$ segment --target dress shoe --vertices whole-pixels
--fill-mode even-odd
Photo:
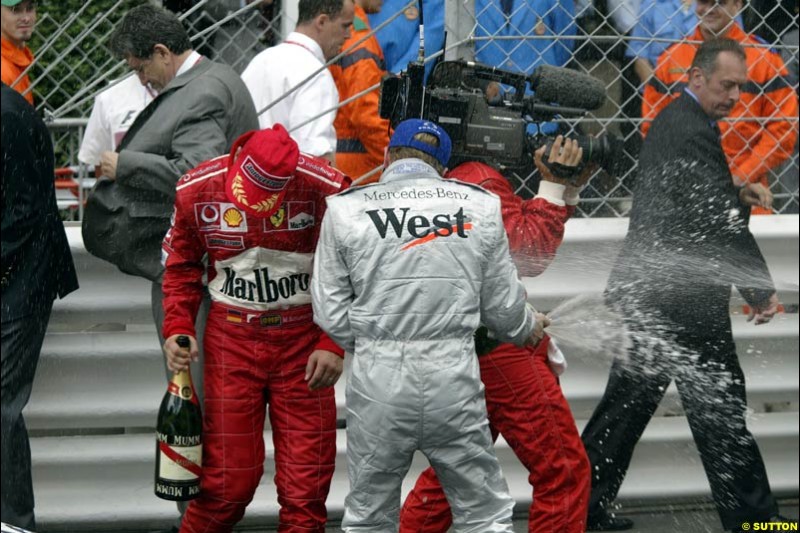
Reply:
[[[587,531],[620,531],[632,529],[634,525],[633,520],[623,517],[618,517],[613,514],[608,513],[604,513],[596,515],[589,515],[587,522]]]

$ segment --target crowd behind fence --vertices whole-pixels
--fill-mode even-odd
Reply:
[[[76,156],[95,95],[128,72],[123,61],[114,58],[107,46],[110,35],[126,10],[144,0],[90,0],[42,5],[32,46],[36,59],[30,70],[36,107],[46,115],[54,137],[58,166],[73,170],[62,174],[60,197],[67,218],[80,220],[84,195],[92,183],[92,170],[80,165]],[[629,42],[672,44],[677,39],[637,38],[629,25],[637,22],[635,0],[577,0],[561,32],[573,45],[566,66],[587,72],[605,82],[608,97],[606,104],[579,121],[578,128],[585,133],[609,132],[623,139],[622,164],[612,173],[599,170],[582,195],[579,213],[584,216],[625,216],[630,208],[631,186],[636,170],[635,142],[642,118],[630,106],[637,103],[638,80],[632,77],[634,59],[624,55]],[[162,5],[180,14],[189,31],[195,49],[217,61],[228,63],[240,74],[258,52],[277,43],[294,28],[298,0],[165,0]],[[508,38],[508,27],[523,10],[534,9],[535,2],[513,2],[503,29],[487,28],[482,23],[488,9],[499,9],[502,0],[448,0],[443,8],[446,45],[444,50],[427,49],[428,61],[442,55],[447,59],[471,59],[506,39],[515,43],[505,49],[504,65],[519,60],[519,50],[529,42],[542,54],[554,53],[564,37],[554,41],[546,18],[572,0],[550,2],[550,11],[542,13],[530,32]],[[758,32],[768,47],[782,54],[790,68],[790,82],[797,93],[797,2],[752,0],[739,17],[746,30]],[[775,212],[798,213],[798,156],[796,147],[790,159],[770,172],[769,183],[775,196]],[[533,195],[535,179],[524,175],[515,184],[520,195]],[[400,12],[383,15],[408,16],[409,4],[404,2]],[[790,122],[796,131],[799,117],[776,117]],[[426,17],[426,25],[443,25]],[[667,19],[664,24],[678,23]],[[654,0],[641,0],[643,5]]]

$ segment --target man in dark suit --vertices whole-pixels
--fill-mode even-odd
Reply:
[[[753,310],[756,325],[770,321],[779,304],[766,264],[747,225],[750,205],[771,206],[771,193],[758,183],[735,188],[719,137],[717,121],[730,113],[748,76],[742,46],[727,38],[705,41],[698,50],[689,74],[688,90],[658,115],[643,145],[628,234],[609,281],[606,297],[626,315],[634,344],[627,357],[615,359],[605,393],[582,435],[592,466],[592,490],[588,529],[601,531],[631,529],[633,522],[607,513],[625,476],[634,448],[670,383],[674,379],[710,483],[712,495],[724,527],[736,530],[746,521],[768,521],[779,514],[757,444],[747,428],[744,377],[733,340],[729,306],[731,288],[734,284]]]
[[[0,497],[0,521],[31,530],[35,528],[30,449],[27,431],[22,412],[29,399],[35,373],[54,298],[65,296],[79,287],[63,224],[59,217],[54,190],[54,161],[53,148],[49,132],[30,104],[17,92],[2,83],[1,93],[2,111],[2,250],[2,402],[2,433],[0,475],[2,482]]]

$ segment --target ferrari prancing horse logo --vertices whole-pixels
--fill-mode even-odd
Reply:
[[[285,205],[281,205],[279,209],[272,215],[270,216],[270,220],[274,227],[278,228],[282,225],[285,219],[286,210]]]

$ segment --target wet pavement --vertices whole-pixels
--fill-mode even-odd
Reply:
[[[618,515],[627,517],[634,521],[634,529],[627,530],[631,533],[724,533],[717,514],[712,505],[686,506],[675,507],[671,509],[667,507],[638,508],[630,512],[619,512]],[[781,512],[784,517],[798,519],[798,499],[779,501]],[[514,533],[528,533],[528,521],[526,516],[519,516],[514,521]],[[249,530],[236,530],[242,533],[273,533],[275,529],[251,529]],[[337,527],[327,527],[327,533],[342,533],[341,529]],[[777,529],[773,528],[772,531],[791,531],[788,529]]]
[[[634,521],[634,528],[628,531],[632,533],[724,533],[717,514],[711,504],[683,505],[665,505],[649,508],[641,507],[619,510],[616,515],[628,517]],[[783,516],[797,520],[800,500],[793,498],[779,500],[780,511]],[[273,533],[278,531],[274,528],[251,527],[234,529],[234,533]],[[527,533],[527,517],[521,515],[514,518],[514,533]],[[748,528],[752,531],[797,531],[797,528],[781,527],[774,523],[771,528],[759,527],[753,524]],[[170,533],[169,530],[157,531],[102,531],[94,530],[83,532],[75,531],[71,533]],[[343,533],[336,523],[326,529],[326,533]]]
[[[707,504],[693,506],[685,505],[669,507],[665,506],[649,508],[637,508],[630,511],[622,510],[616,514],[627,517],[634,521],[635,525],[629,533],[724,533],[718,516],[712,505]],[[788,518],[798,519],[798,499],[784,499],[779,501],[780,510],[782,515]],[[515,533],[527,533],[527,517],[521,516],[515,519],[514,524]],[[274,529],[242,529],[236,531],[243,533],[274,533]],[[327,533],[343,533],[339,527],[327,527]],[[771,531],[797,531],[797,529],[779,528],[772,527]],[[754,526],[750,530],[757,530]]]

